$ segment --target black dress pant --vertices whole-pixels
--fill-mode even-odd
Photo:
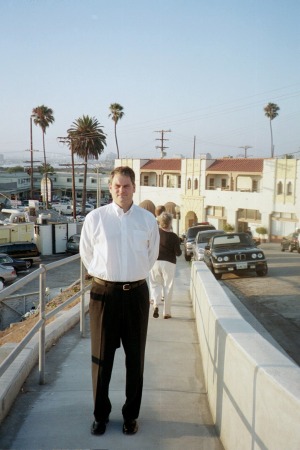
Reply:
[[[126,373],[126,400],[122,410],[124,419],[136,419],[139,414],[142,396],[145,349],[149,314],[149,297],[148,286],[146,282],[136,288],[126,291],[114,288],[113,285],[107,286],[100,285],[93,280],[90,296],[90,318],[92,365],[92,378],[94,401],[94,415],[96,421],[106,420],[111,412],[111,403],[109,397],[109,387],[113,366],[115,351],[122,344],[125,353]]]

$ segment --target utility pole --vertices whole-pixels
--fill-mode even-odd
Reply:
[[[24,161],[27,163],[31,162],[30,163],[30,168],[31,186],[31,199],[33,199],[33,163],[37,162],[41,162],[39,161],[34,161],[33,158],[33,152],[36,151],[40,151],[38,150],[33,150],[33,142],[32,123],[32,116],[30,116],[30,149],[25,151],[30,151],[30,161]]]
[[[246,159],[247,157],[247,150],[254,147],[250,146],[246,145],[247,146],[241,146],[237,148],[243,148],[245,153],[244,156]]]
[[[161,145],[160,146],[156,146],[156,148],[160,149],[161,153],[161,158],[163,158],[164,157],[166,153],[163,151],[169,147],[164,146],[164,141],[169,140],[164,137],[164,133],[168,133],[172,131],[170,130],[159,130],[154,132],[161,133],[161,138],[155,139],[161,141]]]

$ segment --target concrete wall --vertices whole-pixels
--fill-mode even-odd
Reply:
[[[194,262],[192,268],[190,290],[197,326],[205,380],[211,412],[215,423],[220,433],[221,440],[226,450],[251,450],[255,449],[274,450],[300,450],[300,368],[283,353],[273,346],[248,324],[234,307],[222,287],[202,262]]]

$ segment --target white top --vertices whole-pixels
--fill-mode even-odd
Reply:
[[[89,274],[108,281],[129,282],[140,280],[148,277],[150,271],[154,263],[157,259],[159,251],[159,233],[156,220],[153,214],[146,210],[133,204],[129,210],[125,213],[115,202],[95,209],[86,216],[81,234],[80,243],[80,254],[83,262]]]

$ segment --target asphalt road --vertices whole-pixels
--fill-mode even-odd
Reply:
[[[281,252],[279,244],[263,244],[259,247],[264,250],[268,263],[269,271],[267,277],[258,277],[254,274],[238,276],[232,274],[223,276],[221,282],[232,291],[242,304],[247,308],[297,364],[300,365],[300,255],[297,253]]]
[[[67,265],[63,266],[50,270],[46,274],[46,286],[50,288],[54,292],[64,289],[79,279],[80,275],[80,259],[72,262]],[[39,277],[27,284],[24,288],[19,291],[22,293],[35,292],[39,290]],[[58,255],[42,256],[42,264],[46,265],[64,258],[71,256],[66,254],[56,254]],[[30,268],[28,272],[20,272],[18,275],[18,279],[19,279],[27,275],[31,272],[39,268],[39,264],[35,264]]]

